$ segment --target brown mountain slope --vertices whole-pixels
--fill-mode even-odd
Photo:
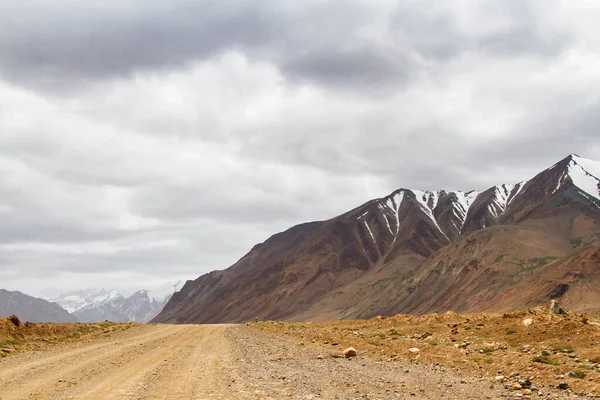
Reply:
[[[572,155],[527,181],[514,185],[499,185],[482,192],[434,192],[400,189],[386,197],[374,200],[331,220],[300,225],[275,235],[257,246],[230,268],[222,271],[214,271],[186,284],[171,300],[153,322],[236,322],[254,319],[321,319],[366,317],[403,312],[421,313],[442,310],[474,311],[512,307],[512,303],[498,301],[496,297],[518,284],[528,281],[534,271],[573,254],[577,249],[572,244],[583,237],[597,238],[600,209],[600,181],[587,170],[600,171],[596,163]]]
[[[49,302],[43,299],[33,297],[17,291],[8,291],[0,288],[0,317],[8,317],[14,314],[18,316],[21,320],[29,322],[47,322],[70,323],[77,322],[77,318],[63,309],[56,303]]]
[[[539,304],[541,299],[557,299],[563,304],[579,312],[589,312],[598,311],[600,302],[600,246],[596,244],[590,247],[586,247],[563,259],[534,272],[530,279],[517,285],[497,296],[491,300],[506,309],[517,309],[520,305],[533,306]]]
[[[180,292],[176,293],[154,322],[237,322],[257,318],[286,319],[304,311],[331,293],[391,261],[405,256],[414,261],[404,264],[409,270],[425,257],[451,242],[432,217],[431,210],[425,208],[412,191],[398,190],[385,198],[372,201],[358,208],[331,220],[298,225],[284,232],[274,235],[265,242],[256,246],[233,266],[226,270],[212,272],[186,284]]]
[[[413,260],[399,258],[348,284],[313,305],[305,312],[294,316],[293,320],[327,320],[337,318],[369,318],[379,315],[392,315],[400,312],[418,314],[451,310],[465,312],[477,312],[483,310],[509,310],[541,304],[549,298],[540,287],[541,271],[560,271],[564,268],[577,270],[579,260],[576,256],[583,246],[588,247],[600,242],[600,225],[597,214],[569,205],[543,218],[532,219],[516,225],[500,225],[477,231],[462,237],[449,246],[443,248],[427,259]],[[569,306],[578,311],[587,311],[593,308],[585,305],[600,297],[600,286],[594,287],[591,280],[586,293],[586,302],[569,301]],[[580,286],[589,279],[587,275],[581,278]],[[555,282],[547,277],[550,286]],[[596,301],[596,309],[600,308],[600,302]]]
[[[544,276],[566,268],[578,269],[577,258],[578,249],[573,246],[582,237],[589,244],[598,243],[600,229],[599,218],[577,213],[571,206],[562,209],[543,219],[529,220],[517,225],[501,225],[474,232],[440,251],[421,265],[418,272],[405,283],[405,294],[398,296],[400,300],[394,304],[394,308],[409,313],[443,312],[448,310],[475,312],[486,310],[507,310],[542,304],[550,298],[541,288],[540,281]],[[600,285],[589,292],[589,296],[600,300]],[[581,305],[570,303],[572,309],[579,311]],[[556,292],[553,297],[559,297]],[[600,308],[600,303],[595,307]]]

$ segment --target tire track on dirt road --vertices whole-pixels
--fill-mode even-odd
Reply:
[[[0,368],[0,391],[2,400],[21,399],[25,398],[38,399],[53,398],[57,393],[69,392],[72,387],[87,379],[94,379],[101,375],[104,370],[115,368],[118,364],[134,360],[139,355],[158,347],[178,333],[185,331],[181,326],[155,326],[153,329],[134,332],[126,338],[116,340],[112,339],[100,344],[90,343],[75,344],[71,350],[71,346],[58,350],[58,354],[48,351],[32,354],[28,357],[16,358]]]

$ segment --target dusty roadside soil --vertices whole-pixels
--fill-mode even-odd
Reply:
[[[401,315],[386,318],[380,317],[367,320],[314,323],[263,322],[250,324],[251,328],[261,332],[278,334],[287,337],[297,345],[317,349],[327,357],[335,356],[349,346],[356,347],[359,356],[379,364],[379,371],[396,370],[402,372],[406,365],[412,365],[408,370],[442,371],[438,373],[424,373],[421,385],[432,398],[438,398],[439,392],[432,392],[439,377],[456,376],[478,377],[481,381],[467,384],[472,388],[495,388],[504,390],[501,394],[505,397],[526,398],[600,398],[600,315],[549,314],[547,306],[507,313],[485,313],[466,315],[451,313],[419,316]],[[447,398],[457,398],[455,390],[447,393]],[[403,377],[408,383],[414,374],[410,373]]]
[[[332,358],[316,359],[321,349],[301,346],[283,335],[263,332],[246,326],[224,325],[146,325],[112,333],[108,336],[51,346],[44,349],[9,355],[0,360],[0,396],[1,400],[22,399],[333,399],[398,399],[407,398],[436,399],[493,398],[503,392],[500,388],[490,389],[490,384],[472,376],[465,376],[434,366],[405,363],[385,363],[360,355],[354,359]]]

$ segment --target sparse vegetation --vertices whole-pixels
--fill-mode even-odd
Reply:
[[[521,281],[524,277],[530,276],[535,270],[561,258],[556,256],[546,256],[548,257],[535,258],[531,258],[517,262],[511,262],[511,264],[515,265],[520,267],[520,271],[508,277],[509,281],[513,283],[517,283]]]
[[[571,246],[574,248],[578,248],[580,247],[582,243],[584,238],[582,237],[578,237],[571,240]]]
[[[0,342],[0,347],[17,346],[23,345],[25,342],[24,340],[16,339],[10,339]]]
[[[494,261],[493,264],[496,264],[502,261],[505,255],[503,254],[499,255],[498,255]]]
[[[517,333],[517,331],[513,329],[507,329],[506,332],[507,335],[513,335]]]
[[[491,355],[493,354],[495,350],[490,348],[484,347],[479,349],[479,352],[486,355]]]
[[[571,372],[567,375],[570,377],[580,379],[584,379],[586,376],[586,372],[581,370],[576,370]]]
[[[5,357],[10,354],[17,353],[27,350],[42,348],[51,345],[91,338],[95,338],[101,335],[125,331],[137,325],[134,323],[114,323],[110,322],[83,324],[61,324],[20,322],[15,320],[0,318],[0,356]]]
[[[566,353],[573,353],[574,351],[575,350],[568,345],[560,344],[554,347],[554,351]]]
[[[549,356],[537,356],[532,359],[533,362],[546,364],[558,366],[559,364],[558,360],[550,358]]]

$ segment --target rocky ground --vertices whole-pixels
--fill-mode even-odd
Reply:
[[[461,315],[450,313],[441,315],[381,317],[366,321],[339,321],[324,323],[299,323],[265,322],[251,324],[252,328],[262,332],[277,333],[292,339],[297,346],[308,348],[326,358],[339,357],[347,346],[357,348],[359,358],[368,359],[382,373],[393,370],[399,373],[406,367],[410,370],[416,366],[425,370],[438,371],[477,379],[476,383],[470,382],[468,387],[494,389],[499,396],[521,398],[600,398],[600,325],[595,317],[570,314],[560,315],[549,313],[546,307],[511,313]],[[420,385],[430,390],[437,374],[425,375],[427,379]],[[434,398],[443,398],[442,392],[429,393]]]
[[[280,399],[286,398],[301,399],[486,399],[497,398],[508,392],[500,386],[493,387],[484,379],[475,375],[452,370],[440,365],[420,363],[407,359],[392,363],[384,360],[367,351],[359,351],[356,357],[346,358],[338,351],[332,356],[327,354],[321,346],[301,344],[283,335],[274,334],[268,330],[242,328],[229,330],[228,336],[232,343],[237,343],[235,351],[235,367],[227,373],[238,396],[233,398]]]

